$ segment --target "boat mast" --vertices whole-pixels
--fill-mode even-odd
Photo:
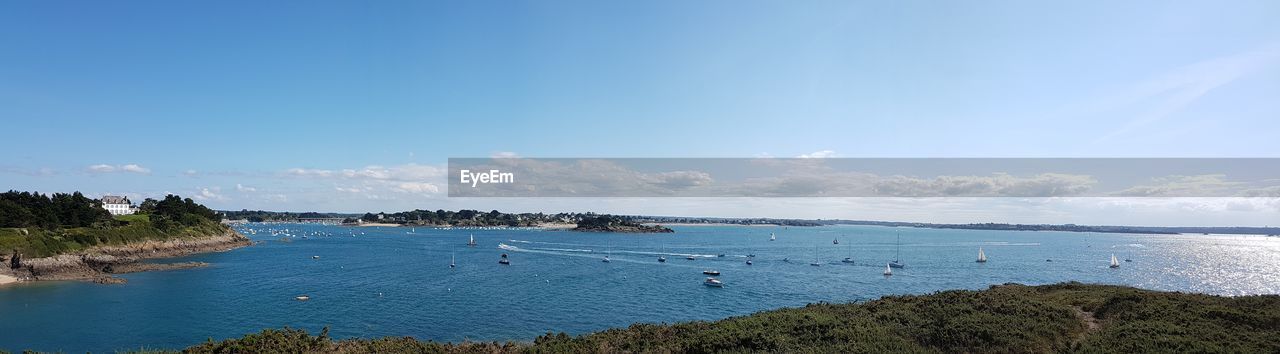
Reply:
[[[900,234],[898,234],[897,237],[895,256],[894,264],[895,263],[899,263],[900,259]]]

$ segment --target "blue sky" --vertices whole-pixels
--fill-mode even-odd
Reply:
[[[1280,146],[1280,26],[1274,25],[1280,6],[1274,1],[1158,2],[911,2],[644,1],[290,2],[44,1],[0,4],[0,119],[6,132],[0,142],[0,185],[11,189],[153,196],[171,193],[197,196],[215,208],[354,211],[470,207],[493,209],[582,210],[720,215],[752,212],[703,202],[683,209],[663,200],[474,201],[445,199],[438,170],[448,157],[482,157],[506,153],[538,157],[731,157],[821,155],[869,157],[1274,157]],[[1212,217],[1197,222],[1266,223],[1267,213]],[[1011,218],[1016,221],[1057,221],[1058,211]],[[796,216],[832,217],[829,207],[814,206]],[[1145,223],[1184,219],[1175,209]],[[1100,215],[1081,215],[1077,221],[1113,221]]]

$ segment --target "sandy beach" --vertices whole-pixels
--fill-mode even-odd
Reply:
[[[0,286],[2,286],[8,284],[15,283],[19,280],[15,277],[10,275],[0,274]]]

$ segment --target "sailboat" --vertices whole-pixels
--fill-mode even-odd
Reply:
[[[609,256],[611,254],[611,250],[608,245],[607,247],[606,254],[602,260],[602,262],[607,263],[611,262]]]
[[[813,262],[809,264],[812,266],[821,266],[821,263],[819,263],[819,259],[817,247],[815,247],[815,258]]]
[[[474,234],[470,234],[470,239],[467,245],[473,247],[477,245],[476,241],[474,239]]]
[[[885,276],[892,276],[893,274],[892,270],[892,266],[889,264],[887,264],[886,269],[883,274]]]
[[[665,252],[665,247],[664,245],[660,247],[660,254],[658,258],[658,262],[663,263],[667,262],[666,261],[666,259],[664,255],[663,255]]]
[[[855,262],[853,258],[851,257],[846,257],[840,261],[843,263],[850,264],[854,264]],[[850,245],[851,254],[852,256],[852,245]]]
[[[900,234],[898,234],[897,241],[897,248],[895,254],[895,259],[887,265],[890,267],[895,268],[904,268],[905,264],[900,262]]]
[[[1121,266],[1120,265],[1117,259],[1113,253],[1111,256],[1109,268],[1118,268]]]
[[[456,266],[456,256],[452,255],[451,256],[451,263],[449,264],[449,268],[455,268]]]
[[[776,239],[776,237],[774,233],[771,233],[769,241],[775,241]]]
[[[838,238],[833,238],[833,244],[838,245],[839,243],[839,242]]]
[[[978,254],[978,257],[976,261],[978,263],[983,263],[987,262],[987,258],[984,253],[982,248],[980,247]]]

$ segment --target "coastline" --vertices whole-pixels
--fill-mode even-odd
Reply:
[[[357,225],[345,225],[355,227],[400,227],[407,228],[411,227],[428,228],[527,228],[550,229],[571,229],[579,226],[575,223],[544,223],[533,226],[508,226],[504,225],[500,226],[462,226],[440,225],[416,225],[406,224],[384,223],[365,223]]]
[[[746,224],[724,223],[642,223],[645,225],[675,226],[688,227],[715,226],[730,226],[753,227],[784,227],[784,225],[778,224]],[[810,226],[797,226],[800,227],[812,227]]]
[[[145,263],[144,260],[170,258],[202,253],[223,252],[253,244],[248,238],[230,229],[226,229],[223,233],[199,238],[184,238],[159,241],[151,240],[121,245],[104,246],[94,247],[80,252],[40,258],[22,259],[17,267],[7,267],[0,271],[0,284],[17,284],[28,282],[58,280],[72,280],[89,281],[105,284],[114,284],[125,283],[124,279],[112,275],[147,271],[185,269],[208,266],[201,262],[161,263]]]

